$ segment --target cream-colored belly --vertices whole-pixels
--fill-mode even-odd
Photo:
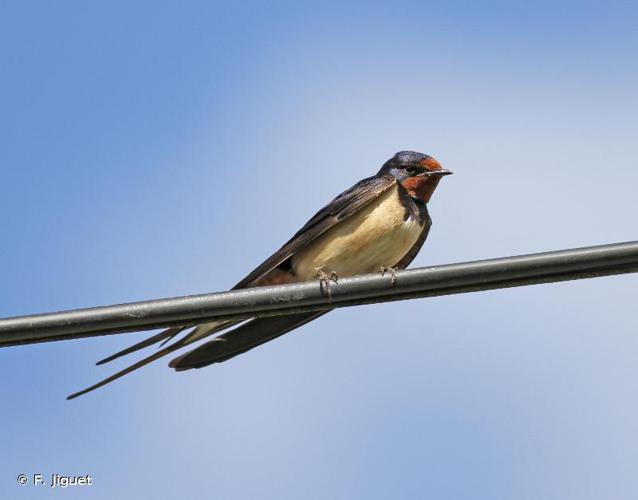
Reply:
[[[335,271],[340,277],[379,271],[381,267],[391,267],[396,265],[414,245],[421,234],[423,226],[411,218],[404,220],[405,210],[399,199],[398,187],[395,185],[356,214],[339,223],[321,236],[306,248],[295,255],[291,262],[293,271],[301,281],[314,279],[321,270],[328,273]]]

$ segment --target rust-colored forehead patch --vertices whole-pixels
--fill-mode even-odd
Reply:
[[[436,171],[444,169],[441,166],[438,161],[431,157],[429,157],[419,162],[421,166],[425,168],[430,171]]]

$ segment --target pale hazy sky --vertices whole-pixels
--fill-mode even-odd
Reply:
[[[5,2],[0,8],[0,187],[0,232],[0,316],[7,316],[227,289],[286,240],[326,201],[377,169],[395,151],[412,148],[432,155],[457,174],[443,180],[429,207],[434,223],[428,243],[413,265],[420,266],[636,239],[638,128],[638,7],[621,2],[424,2],[324,3],[310,7],[294,3],[131,2]],[[638,495],[638,321],[635,314],[637,278],[632,275],[339,310],[289,335],[224,364],[176,375],[161,362],[72,403],[63,398],[129,362],[95,368],[94,361],[141,338],[142,334],[0,349],[1,415],[0,498],[50,498],[49,488],[17,485],[17,474],[93,474],[94,486],[65,491],[64,498],[87,498],[354,499],[421,498],[462,499],[635,499]]]

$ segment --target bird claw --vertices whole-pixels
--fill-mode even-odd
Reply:
[[[321,292],[329,298],[332,299],[332,292],[330,286],[330,281],[333,281],[334,283],[338,283],[338,275],[335,270],[328,273],[322,270],[318,270],[317,276],[319,279]]]
[[[396,273],[397,268],[393,267],[390,267],[382,266],[380,270],[380,272],[381,276],[385,276],[386,272],[387,273],[391,275],[391,285],[393,286],[395,285],[397,280]]]

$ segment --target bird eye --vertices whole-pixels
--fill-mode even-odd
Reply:
[[[418,171],[419,170],[415,167],[413,166],[409,166],[404,170],[410,175],[415,175]]]

